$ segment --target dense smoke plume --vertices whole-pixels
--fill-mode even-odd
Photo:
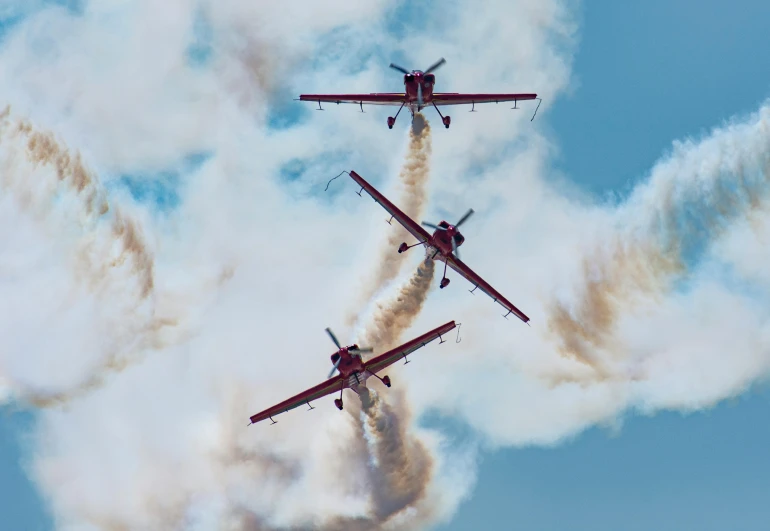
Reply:
[[[359,344],[374,347],[375,353],[381,353],[393,347],[401,338],[404,331],[409,329],[421,310],[425,301],[433,279],[435,264],[433,260],[426,258],[393,296],[386,295],[381,299],[374,302],[371,314],[366,316],[366,321],[359,336]]]
[[[145,3],[90,3],[75,15],[56,5],[29,24],[22,21],[0,41],[0,82],[38,123],[53,127],[108,175],[160,173],[191,154],[205,153],[209,162],[180,176],[179,206],[164,213],[167,223],[149,223],[144,216],[158,207],[110,194],[74,151],[26,123],[3,117],[0,145],[0,400],[68,403],[38,412],[27,466],[60,529],[317,530],[423,529],[450,517],[471,490],[475,456],[464,467],[436,430],[418,427],[423,413],[438,411],[469,425],[482,444],[509,446],[558,443],[592,425],[612,422],[630,409],[699,409],[739,393],[769,373],[768,257],[757,243],[770,232],[767,200],[767,107],[758,116],[677,147],[619,207],[578,200],[550,184],[549,143],[537,124],[570,81],[568,42],[577,26],[565,1],[457,3],[436,30],[425,26],[417,38],[382,34],[386,2],[310,2],[289,12],[280,5],[206,1],[202,3],[170,2],[161,11]],[[371,116],[341,109],[281,120],[285,91],[367,90],[383,80],[378,47],[408,50],[446,50],[448,86],[483,79],[502,86],[548,87],[538,121],[514,112],[456,113],[453,128],[432,144],[429,131],[410,132],[408,157],[400,178],[407,194],[393,201],[420,221],[429,167],[442,174],[442,204],[467,200],[495,207],[466,234],[469,264],[534,317],[531,329],[501,319],[494,301],[459,290],[442,290],[440,303],[424,305],[435,263],[426,260],[402,287],[397,284],[404,258],[395,251],[400,241],[412,241],[396,223],[365,269],[350,266],[356,243],[369,236],[343,204],[289,192],[281,169],[299,161],[311,173],[332,159],[362,168],[388,162],[402,139],[384,132]],[[329,368],[328,340],[319,332],[328,316],[352,316],[358,343],[382,351],[403,341],[417,319],[436,325],[449,304],[470,331],[460,346],[445,345],[439,369],[418,371],[429,352],[396,373],[393,388],[381,391],[375,378],[362,403],[347,389],[343,413],[335,409],[332,395],[279,417],[279,423],[245,427],[249,415],[323,380]],[[702,264],[726,262],[750,289],[741,291]],[[337,295],[375,267],[358,306]],[[190,35],[210,54],[190,65]],[[167,339],[168,323],[191,330],[185,341]],[[227,279],[195,292],[224,266]],[[180,322],[179,300],[196,319]],[[36,44],[55,41],[55,53],[41,53]],[[287,58],[316,58],[296,68]],[[479,169],[479,177],[468,183],[467,170]]]
[[[401,186],[401,196],[390,200],[410,218],[419,221],[423,213],[427,195],[427,186],[430,175],[431,129],[427,119],[420,113],[415,113],[409,133],[409,141],[404,163],[400,172],[398,181]],[[374,261],[373,270],[370,277],[362,284],[357,306],[359,306],[367,301],[398,275],[407,255],[396,252],[399,246],[404,241],[411,242],[414,238],[396,221],[392,221],[386,241],[381,245],[379,254]],[[357,318],[357,310],[348,314],[347,324],[352,325]]]
[[[357,434],[367,441],[366,447],[360,449],[359,455],[367,464],[372,515],[368,519],[368,526],[361,529],[374,529],[398,516],[404,509],[411,507],[413,511],[423,497],[432,478],[433,462],[432,457],[421,441],[408,429],[412,415],[403,400],[396,401],[396,408],[373,390],[364,387],[359,390],[362,407],[361,411],[353,410],[357,423]],[[435,264],[433,260],[426,258],[415,271],[395,293],[375,302],[373,311],[367,316],[358,343],[375,347],[374,356],[397,346],[403,339],[403,333],[410,328],[423,306],[432,282]],[[348,527],[349,522],[344,525],[341,519],[334,522],[341,529],[357,529]],[[388,395],[392,400],[391,391],[398,393],[395,389],[388,389]],[[363,521],[357,519],[354,525],[363,525]],[[375,381],[373,376],[368,383]]]
[[[421,500],[431,479],[432,465],[432,458],[423,444],[408,430],[410,418],[407,408],[403,407],[396,409],[385,401],[373,390],[365,388],[361,393],[362,408],[365,423],[364,432],[370,451],[370,465],[373,470],[371,475],[374,516],[378,521],[384,521],[406,508],[414,505]]]

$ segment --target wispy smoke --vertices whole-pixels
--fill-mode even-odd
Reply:
[[[766,204],[763,200],[770,190],[770,107],[765,106],[747,122],[732,124],[716,131],[700,142],[688,141],[675,144],[673,152],[653,169],[649,182],[638,188],[619,211],[618,229],[583,259],[582,278],[577,288],[578,298],[571,304],[556,299],[550,307],[549,328],[556,336],[561,351],[592,366],[600,372],[606,371],[605,362],[610,362],[613,354],[618,354],[614,335],[620,316],[630,312],[642,301],[661,297],[674,289],[676,281],[689,273],[711,243],[717,240],[734,221],[746,217]]]
[[[426,187],[430,176],[431,132],[429,123],[422,114],[416,113],[410,129],[408,149],[403,166],[399,174],[399,181],[402,185],[401,196],[396,200],[392,200],[403,212],[416,221],[421,218],[425,204],[427,191]],[[362,305],[399,274],[406,255],[397,253],[398,246],[404,241],[411,242],[414,238],[394,220],[386,241],[382,244],[380,254],[376,259],[372,274],[362,285],[357,306]],[[357,312],[350,312],[346,320],[347,324],[352,326],[358,317]]]
[[[28,247],[14,250],[12,245],[5,246],[8,254],[2,266],[7,279],[18,275],[28,282],[45,281],[53,275],[69,277],[70,282],[40,290],[41,286],[6,282],[2,302],[6,329],[2,334],[4,359],[0,357],[0,378],[16,398],[41,407],[64,403],[75,395],[99,386],[108,373],[122,370],[142,352],[157,345],[160,329],[173,323],[173,319],[157,316],[154,310],[154,260],[138,220],[120,209],[110,207],[96,175],[85,166],[79,154],[71,152],[57,141],[51,133],[37,130],[29,121],[12,119],[8,107],[0,115],[0,182],[7,213],[17,213],[29,223],[22,228],[34,234],[45,234],[42,241],[26,240]],[[94,315],[90,327],[102,335],[100,345],[80,345],[92,353],[90,364],[66,382],[45,380],[44,373],[18,361],[27,359],[35,364],[23,351],[41,349],[43,357],[57,357],[57,351],[71,345],[50,341],[35,347],[17,341],[13,315],[37,297],[45,297],[47,303],[38,310],[41,319],[48,322],[39,331],[44,338],[77,335],[66,329],[68,315],[84,311]],[[47,246],[53,256],[42,260],[36,257],[38,243]],[[45,242],[47,237],[53,238],[54,244]],[[54,300],[59,306],[51,312]]]
[[[709,247],[737,220],[767,208],[768,109],[748,122],[721,129],[705,140],[680,144],[626,203],[608,213],[615,221],[599,244],[586,249],[573,294],[561,294],[547,309],[551,335],[545,340],[534,333],[515,341],[482,326],[458,357],[421,383],[418,402],[407,403],[398,381],[380,395],[363,389],[361,403],[345,390],[345,412],[335,410],[331,396],[315,402],[316,411],[287,413],[276,426],[245,427],[247,415],[322,379],[329,367],[316,362],[315,344],[304,336],[321,311],[339,309],[333,296],[340,269],[329,262],[313,262],[295,275],[286,269],[302,253],[286,242],[307,233],[312,217],[276,236],[269,224],[289,225],[300,210],[272,187],[250,188],[231,174],[249,173],[249,182],[274,182],[272,170],[296,154],[315,125],[288,126],[282,139],[297,143],[282,154],[270,152],[280,143],[241,114],[242,104],[262,106],[249,83],[271,69],[251,66],[281,64],[277,59],[237,60],[249,74],[232,76],[228,58],[214,50],[213,70],[197,67],[203,78],[176,75],[185,60],[168,43],[187,43],[189,28],[140,12],[128,19],[157,24],[159,39],[128,46],[99,56],[76,92],[87,89],[68,124],[94,126],[89,138],[112,137],[100,150],[105,159],[115,150],[119,166],[150,152],[154,162],[190,152],[191,138],[205,133],[215,163],[206,186],[192,189],[177,214],[179,248],[166,265],[155,251],[150,226],[128,205],[109,204],[94,172],[53,137],[4,114],[0,126],[0,350],[0,400],[26,399],[44,405],[69,401],[68,407],[40,412],[31,470],[60,528],[225,530],[354,530],[427,528],[456,508],[469,487],[443,479],[445,451],[409,423],[428,407],[460,416],[482,437],[500,445],[554,442],[642,403],[649,408],[711,403],[743,389],[767,370],[768,326],[740,299],[725,344],[737,351],[728,356],[712,345],[691,346],[704,330],[696,319],[678,341],[661,336],[641,381],[595,381],[573,385],[585,372],[614,377],[614,362],[636,347],[620,329],[645,302],[658,297],[668,303]],[[398,344],[423,308],[436,264],[426,260],[402,287],[395,284],[404,262],[395,247],[411,238],[394,224],[353,317],[359,320],[357,343],[382,351]],[[215,284],[209,300],[184,299],[200,317],[193,342],[170,346],[164,328],[180,314],[162,314],[163,264],[177,276],[195,268],[197,258],[222,253],[241,266],[233,289]],[[508,18],[493,30],[496,40],[514,34],[527,66],[516,74],[566,85],[569,61],[549,43],[548,31],[566,32],[559,21]],[[410,133],[408,159],[400,175],[405,194],[395,202],[419,221],[429,171],[430,133],[427,129]],[[533,251],[517,239],[480,249],[479,260],[505,260],[529,253],[537,273],[530,276],[529,293],[552,293],[550,236],[571,235],[565,224],[563,233],[532,236],[543,243]],[[579,226],[592,216],[564,196],[543,194],[539,153],[527,152],[536,162],[529,185],[509,194],[506,186],[485,189],[539,204],[545,218],[566,204],[572,225]],[[218,3],[210,18],[219,36],[233,33],[218,17],[224,9],[230,20],[257,20],[247,33],[276,30],[262,41],[268,55],[288,40],[281,24],[240,2]],[[125,91],[131,106],[97,87],[119,87],[137,76],[113,76],[101,84],[104,60],[132,58],[130,64],[153,65],[135,52],[168,54],[169,60],[145,72],[155,80]],[[367,2],[329,17],[316,16],[329,8],[312,2],[303,8],[304,24],[322,24],[323,33],[348,23],[381,22],[366,11],[349,20],[351,9],[367,11]],[[478,140],[501,136],[495,127],[473,136],[489,152],[451,155],[452,164],[481,163],[499,144]],[[133,127],[164,141],[160,151],[138,145],[139,134],[121,135],[132,114],[153,119]],[[82,393],[155,348],[163,349],[91,393]],[[292,36],[301,50],[319,37],[292,20]],[[456,33],[486,43],[491,27],[471,25]],[[286,288],[303,274],[318,291],[310,305],[307,292]],[[31,51],[13,65],[45,70]],[[545,386],[541,374],[559,373],[565,385]],[[58,91],[49,84],[31,84],[33,94]],[[499,71],[497,60],[475,65],[482,72]],[[171,87],[161,100],[144,87]],[[42,79],[72,70],[68,61]],[[510,21],[536,31],[511,32]],[[588,368],[561,358],[558,353],[587,362]],[[197,94],[213,94],[213,100],[201,106]],[[335,218],[341,228],[352,221],[344,213]],[[86,16],[76,17],[79,31],[86,28]],[[96,39],[74,41],[77,50]],[[511,221],[501,209],[494,221]],[[170,26],[182,30],[166,39]],[[697,349],[692,359],[680,353]]]

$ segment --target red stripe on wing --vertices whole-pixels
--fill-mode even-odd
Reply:
[[[460,260],[452,255],[446,257],[447,265],[468,280],[468,281],[477,286],[484,292],[511,313],[515,314],[519,318],[526,323],[531,319],[511,303],[465,264]]]
[[[299,99],[302,101],[354,104],[392,105],[400,105],[405,102],[406,96],[404,93],[372,93],[368,94],[302,94]]]
[[[433,102],[437,105],[448,105],[492,103],[515,101],[533,100],[537,98],[537,94],[533,93],[503,94],[466,94],[444,93],[437,93],[432,96]]]
[[[276,405],[250,417],[251,423],[255,423],[288,411],[314,400],[341,390],[343,382],[343,378],[340,374],[322,383],[303,392]]]
[[[421,242],[430,241],[430,234],[399,209],[359,175],[351,169],[350,174],[351,178],[358,184],[377,202],[410,233]]]
[[[451,321],[398,347],[369,360],[365,365],[366,370],[372,373],[375,373],[384,369],[405,356],[424,346],[455,328],[456,326],[455,321]]]

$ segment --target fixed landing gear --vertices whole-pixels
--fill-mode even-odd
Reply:
[[[376,374],[370,374],[380,380],[386,387],[390,388],[391,386],[391,381],[388,375],[381,377]]]
[[[343,408],[342,394],[345,388],[345,384],[344,379],[340,390],[340,397],[334,400],[334,403],[336,407],[340,410],[344,409]]]
[[[405,104],[405,103],[406,102],[402,103],[399,109],[394,117],[388,117],[387,122],[389,129],[392,129],[396,121],[398,115]]]
[[[402,253],[411,248],[420,245],[424,244],[426,242],[419,241],[418,242],[412,245],[408,245],[404,242],[400,245],[398,249],[398,253]]]
[[[447,129],[450,127],[451,120],[450,116],[443,116],[438,108],[435,103],[436,102],[432,102],[433,105],[436,110],[441,118],[443,123]]]
[[[440,289],[442,289],[448,285],[449,285],[450,281],[446,276],[447,263],[445,259],[445,265],[443,274],[442,279],[440,283]]]

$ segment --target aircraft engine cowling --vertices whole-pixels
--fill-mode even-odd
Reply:
[[[339,353],[335,353],[330,357],[331,359],[332,364],[336,363],[339,359],[340,358],[340,354]]]

